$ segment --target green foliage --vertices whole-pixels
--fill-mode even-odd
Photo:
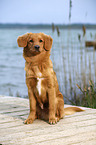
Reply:
[[[82,106],[93,108],[96,108],[96,87],[92,81],[91,79],[89,82],[89,86],[83,88],[83,90],[77,83],[77,86],[81,91],[82,92],[81,105]]]

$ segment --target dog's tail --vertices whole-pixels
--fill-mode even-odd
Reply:
[[[75,113],[76,112],[86,111],[78,107],[66,107],[68,108],[64,108],[64,114],[67,115],[71,115]]]

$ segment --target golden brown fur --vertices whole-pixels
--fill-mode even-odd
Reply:
[[[82,111],[84,111],[82,109],[75,107],[70,107],[64,110],[64,103],[63,96],[59,90],[58,84],[55,72],[54,72],[52,63],[50,59],[50,52],[52,45],[53,40],[52,39],[50,36],[46,35],[43,33],[28,33],[22,36],[19,36],[17,41],[19,47],[24,47],[23,54],[24,57],[26,61],[25,63],[26,79],[26,83],[28,88],[28,92],[30,105],[30,113],[28,119],[25,120],[25,123],[30,124],[28,123],[32,123],[35,119],[36,118],[44,119],[45,120],[49,120],[50,125],[51,124],[55,124],[60,119],[64,117],[64,114],[71,114],[75,112]]]

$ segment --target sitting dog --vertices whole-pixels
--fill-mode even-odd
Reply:
[[[83,111],[83,110],[77,107],[69,107],[64,109],[64,102],[62,93],[59,90],[57,79],[55,72],[54,72],[52,63],[50,59],[50,53],[53,41],[51,37],[43,33],[28,33],[21,36],[19,36],[17,40],[19,48],[20,47],[24,47],[23,52],[23,56],[26,61],[25,64],[26,78],[26,82],[28,89],[28,93],[30,105],[30,112],[29,116],[25,121],[26,124],[30,124],[31,123],[37,118],[48,120],[50,124],[54,124],[62,118],[64,117],[64,115],[72,114],[75,112]]]

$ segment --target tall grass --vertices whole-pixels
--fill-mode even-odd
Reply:
[[[66,34],[65,35],[65,30],[61,33],[60,31],[60,37],[57,38],[58,44],[58,48],[56,48],[60,50],[52,50],[52,57],[55,56],[57,51],[59,51],[58,55],[59,59],[54,59],[54,62],[52,58],[52,60],[55,65],[54,69],[55,69],[59,83],[60,89],[64,96],[65,103],[75,104],[76,105],[80,105],[90,107],[96,107],[95,105],[91,106],[89,102],[88,104],[86,103],[84,103],[84,97],[87,98],[84,96],[86,95],[82,94],[83,89],[87,88],[89,84],[89,81],[93,81],[92,82],[95,88],[96,78],[96,51],[93,49],[90,50],[85,47],[85,40],[95,38],[95,34],[92,32],[91,36],[89,31],[87,34],[87,31],[85,27],[83,25],[83,29],[77,31],[79,32],[74,35],[75,31],[76,30],[71,30],[71,28],[68,30]],[[82,90],[77,88],[76,84],[78,84]],[[80,37],[78,40],[78,33],[79,33]],[[88,101],[86,98],[86,101],[86,102]],[[88,90],[87,93],[89,93]],[[90,98],[89,101],[91,101]],[[95,95],[95,90],[94,93]],[[93,97],[94,99],[94,94]],[[57,62],[58,60],[58,64]],[[89,104],[89,106],[87,105]],[[53,38],[54,40],[54,37]],[[82,100],[83,98],[83,101]]]
[[[82,103],[79,105],[93,108],[96,108],[96,87],[92,81],[89,81],[89,85],[86,87],[85,85],[85,88],[81,88],[77,83],[77,87],[81,90],[82,94],[82,96],[81,101],[78,102]]]

